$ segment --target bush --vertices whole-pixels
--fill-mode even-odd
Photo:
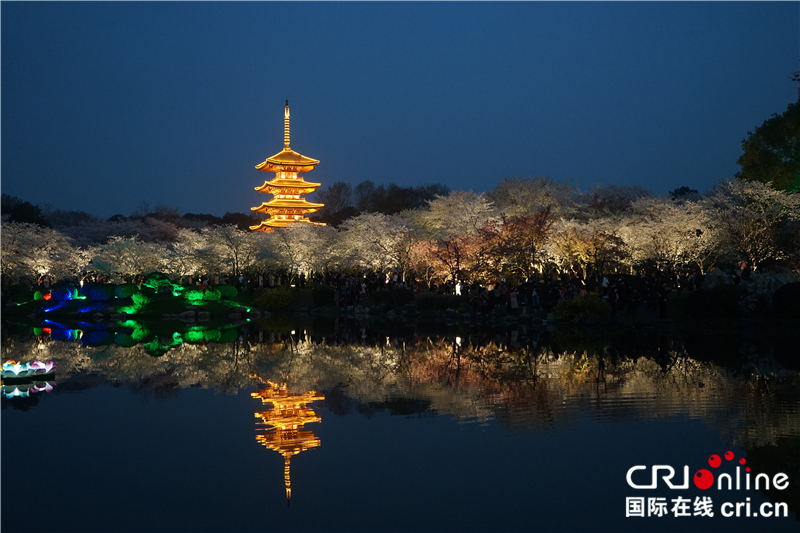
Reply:
[[[115,286],[110,284],[99,284],[89,290],[89,298],[94,301],[106,301],[110,300],[114,298],[114,294]]]
[[[136,340],[129,334],[123,333],[116,333],[114,336],[114,344],[121,347],[131,347],[137,344]]]
[[[142,285],[151,288],[157,293],[168,286],[171,291],[172,287],[172,283],[166,275],[157,271],[146,276],[145,280],[143,281]]]
[[[86,282],[82,285],[81,284],[80,291],[81,295],[88,297],[92,288],[97,286],[101,284],[96,283],[92,283]]]
[[[599,296],[594,294],[588,294],[583,297],[577,297],[570,300],[561,300],[555,307],[552,312],[558,319],[577,323],[583,321],[590,315],[605,316],[611,314],[611,306]]]
[[[773,300],[773,307],[776,313],[783,316],[792,317],[800,316],[800,282],[794,282],[782,286],[774,293]]]
[[[469,310],[469,297],[465,295],[451,295],[446,295],[447,303],[447,308],[451,309],[460,310],[464,309]]]
[[[436,294],[437,298],[434,304],[436,309],[443,310],[448,309],[449,305],[448,295]]]
[[[722,313],[729,316],[737,316],[739,312],[737,308],[740,300],[748,295],[748,291],[740,285],[722,285],[714,288],[713,291],[720,304]]]
[[[417,307],[422,310],[435,308],[440,296],[435,293],[429,292],[424,292],[417,295],[416,302]]]
[[[220,291],[209,288],[205,290],[203,296],[203,300],[213,302],[219,301],[221,297]]]
[[[114,343],[114,333],[107,331],[93,331],[83,335],[81,339],[82,343],[87,346],[96,346],[109,345]]]
[[[220,331],[220,336],[218,342],[225,343],[235,342],[238,338],[238,334],[237,330],[233,329],[228,329]]]
[[[684,312],[687,316],[697,318],[734,317],[738,315],[738,305],[740,300],[747,295],[747,290],[738,285],[717,285],[712,289],[702,289],[698,291],[693,291],[686,299],[684,306]]]
[[[78,293],[77,289],[73,288],[59,288],[51,290],[51,299],[57,301],[61,301],[72,300],[76,298]]]
[[[147,305],[152,301],[152,297],[149,296],[143,292],[137,292],[132,295],[131,298],[135,306],[140,309]]]
[[[144,342],[149,339],[153,336],[149,330],[143,326],[137,324],[134,328],[133,332],[131,333],[131,337],[138,343]]]
[[[742,280],[742,284],[749,292],[753,292],[765,298],[768,303],[771,302],[776,291],[787,284],[796,282],[800,282],[800,275],[796,272],[788,270],[780,270],[762,271],[760,270],[756,273],[751,274],[749,280]]]
[[[695,318],[699,318],[711,316],[717,316],[721,313],[719,303],[715,297],[713,291],[709,289],[702,289],[691,292],[686,299],[684,306],[684,314],[689,317]]]
[[[9,298],[10,301],[19,302],[26,302],[31,296],[30,288],[22,285],[16,284],[12,284],[4,294]]]
[[[116,298],[130,298],[139,291],[139,287],[134,284],[123,284],[121,285],[117,285],[114,289],[114,294]]]
[[[389,291],[388,301],[391,306],[396,307],[413,303],[414,299],[412,292],[407,289],[403,288],[397,288]]]
[[[77,339],[77,331],[75,330],[56,328],[52,328],[50,335],[51,339],[59,341],[71,341]]]
[[[194,303],[202,301],[204,297],[204,290],[197,288],[191,288],[184,291],[183,296],[185,299],[191,303]]]
[[[233,299],[237,296],[238,292],[235,286],[229,285],[221,285],[216,287],[216,291],[217,290],[221,293],[221,298],[226,299]]]
[[[204,340],[207,342],[219,342],[221,338],[221,333],[218,329],[209,330],[204,332]]]
[[[283,312],[287,310],[293,299],[292,291],[287,287],[283,287],[276,289],[264,289],[254,299],[256,306],[271,312]]]
[[[732,284],[731,275],[718,268],[715,268],[705,274],[703,278],[702,287],[704,289],[713,289],[718,286]]]
[[[380,304],[385,303],[388,299],[389,295],[389,291],[383,290],[376,290],[378,291],[373,291],[370,295],[371,300],[376,304]]]
[[[312,290],[312,298],[315,304],[319,306],[324,306],[330,304],[334,302],[334,288],[328,285],[319,285]]]
[[[188,330],[182,335],[184,342],[191,343],[202,343],[205,339],[204,332],[201,328],[193,327]]]

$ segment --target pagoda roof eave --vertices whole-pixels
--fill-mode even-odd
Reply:
[[[286,189],[302,189],[306,192],[312,192],[322,185],[318,183],[307,182],[301,179],[281,179],[277,178],[270,181],[265,181],[263,185],[259,187],[254,187],[257,192],[267,191],[271,189],[277,190]]]
[[[321,209],[325,204],[312,203],[303,199],[272,198],[274,199],[261,204],[268,207],[281,208],[314,208]]]
[[[266,185],[255,189],[258,193],[275,194],[309,194],[315,191],[317,188],[308,187],[304,188],[298,187],[291,188],[287,187],[273,187]]]
[[[263,171],[279,171],[287,168],[285,167],[302,169],[301,172],[309,171],[319,164],[319,160],[309,158],[290,149],[285,149],[269,158],[255,167],[257,169]]]
[[[307,208],[293,207],[264,207],[257,212],[272,215],[274,214],[279,215],[297,215],[304,216],[318,211],[322,208],[314,207]]]
[[[284,228],[292,224],[301,223],[305,223],[320,226],[325,226],[325,223],[311,221],[307,219],[291,220],[285,220],[270,219],[263,221],[258,225],[248,227],[253,231],[270,231],[277,228]]]
[[[300,205],[270,205],[266,201],[259,206],[251,208],[251,211],[258,213],[280,213],[283,211],[290,211],[294,214],[315,213],[324,207],[324,204],[310,204],[308,203]]]

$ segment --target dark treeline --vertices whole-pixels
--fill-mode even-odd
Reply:
[[[178,208],[164,204],[159,204],[151,208],[148,203],[143,203],[130,215],[116,214],[106,219],[82,211],[59,209],[47,204],[39,206],[10,195],[3,193],[0,209],[3,222],[30,223],[51,228],[59,228],[96,225],[106,222],[118,223],[153,220],[167,222],[179,228],[198,228],[229,224],[235,225],[244,231],[250,226],[258,224],[262,220],[258,215],[238,212],[227,212],[221,217],[210,214],[198,214],[189,212],[181,215]]]
[[[170,223],[179,228],[197,228],[228,224],[235,225],[244,231],[262,221],[262,217],[251,213],[227,212],[222,217],[211,214],[188,212],[182,215],[177,207],[161,204],[152,207],[144,201],[131,215],[116,214],[106,219],[81,211],[62,209],[49,205],[35,205],[16,197],[3,193],[0,211],[4,222],[31,223],[50,228],[59,228],[99,224],[105,221],[114,222],[157,220]],[[406,187],[395,184],[379,185],[367,180],[354,187],[348,183],[337,182],[318,192],[314,201],[326,204],[322,210],[310,218],[315,221],[337,226],[349,218],[368,212],[376,212],[391,215],[406,210],[421,208],[437,196],[446,196],[450,191],[449,187],[440,183]]]
[[[415,187],[405,187],[392,183],[385,185],[378,185],[367,179],[354,187],[348,183],[337,182],[316,193],[316,202],[325,204],[324,208],[314,216],[310,217],[314,221],[326,223],[333,226],[337,226],[347,219],[358,215],[362,213],[373,212],[391,215],[404,211],[423,207],[437,196],[447,196],[450,192],[449,187],[441,183],[420,185]]]

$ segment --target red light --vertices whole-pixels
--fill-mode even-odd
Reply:
[[[51,333],[51,328],[43,328],[42,331],[47,334],[50,335]]]
[[[49,293],[45,294],[43,296],[44,301],[45,300],[50,300],[51,298],[51,294]]]

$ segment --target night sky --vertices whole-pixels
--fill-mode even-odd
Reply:
[[[410,186],[440,182],[459,190],[490,191],[503,176],[548,176],[587,189],[595,183],[640,184],[660,193],[685,185],[704,191],[737,172],[742,139],[773,113],[781,113],[798,98],[798,84],[789,80],[800,59],[800,4],[794,2],[560,3],[226,3],[80,3],[2,2],[2,191],[30,202],[101,215],[130,214],[143,202],[176,206],[183,212],[222,214],[228,211],[245,212],[265,200],[252,189],[275,175],[256,172],[254,166],[283,148],[283,100],[291,101],[293,150],[322,162],[305,179],[324,184],[370,181]]]

